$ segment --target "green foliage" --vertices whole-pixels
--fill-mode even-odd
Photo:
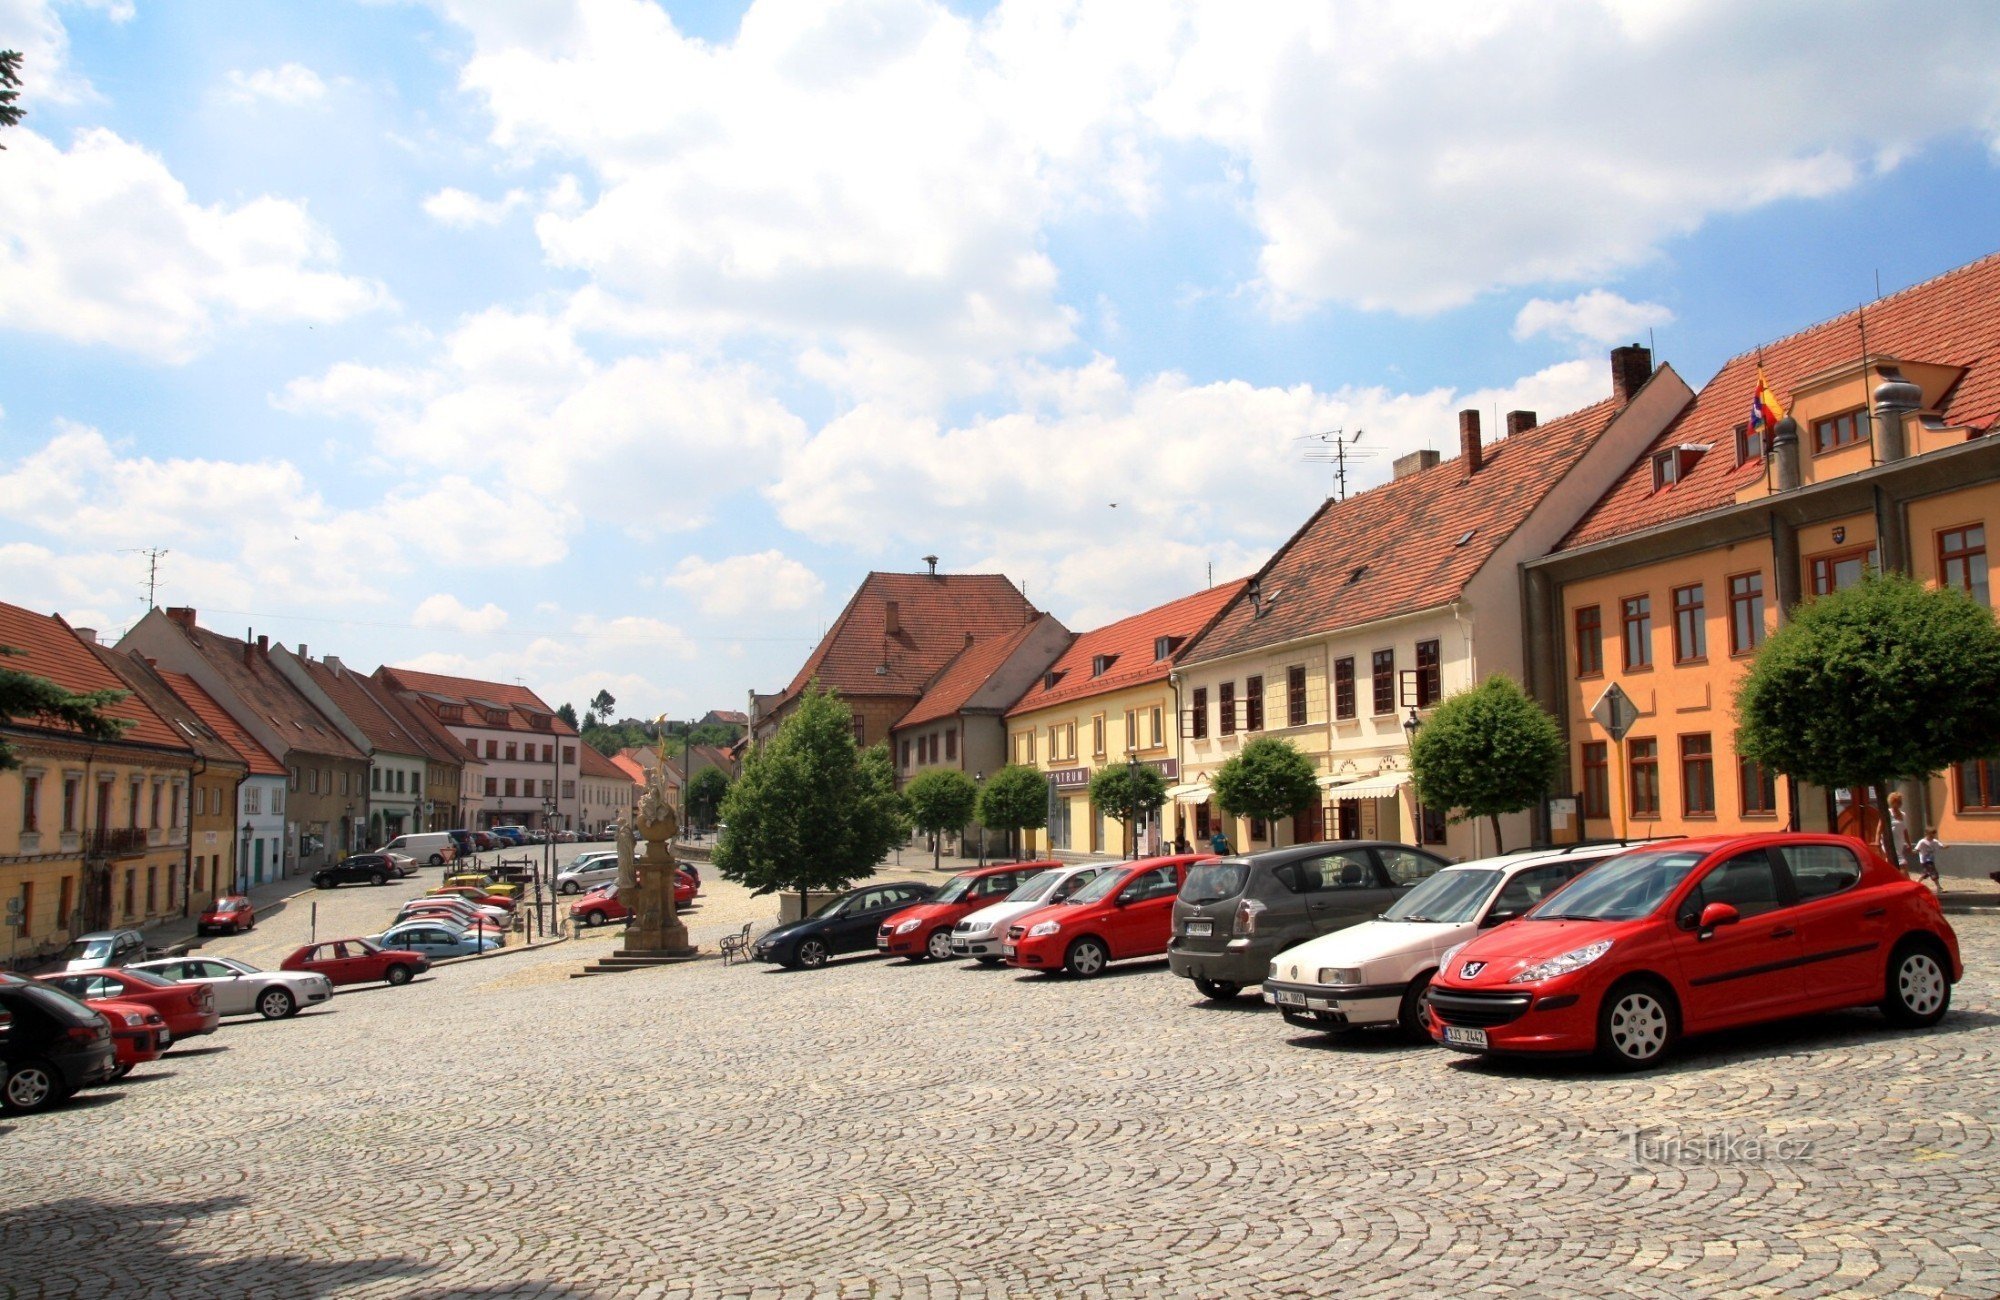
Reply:
[[[725,771],[715,767],[704,767],[689,780],[687,796],[690,821],[697,826],[712,826],[732,782]]]
[[[987,828],[1007,832],[1041,828],[1047,824],[1049,790],[1047,778],[1035,768],[1023,765],[1008,765],[989,778],[980,789],[975,809],[977,820]]]
[[[589,709],[601,719],[608,718],[616,703],[615,697],[606,689],[600,689],[589,703]]]
[[[917,831],[934,836],[934,866],[940,859],[944,834],[962,830],[972,817],[979,792],[973,781],[961,771],[948,768],[936,768],[921,773],[906,786],[903,795],[912,823]]]
[[[19,720],[73,728],[85,738],[93,740],[117,740],[131,724],[126,720],[104,717],[101,710],[124,699],[130,693],[111,689],[80,693],[69,692],[49,679],[0,666],[0,723]],[[0,740],[0,770],[19,766],[12,749],[4,740]],[[20,651],[0,645],[0,657],[17,657]]]
[[[1761,648],[1737,692],[1738,752],[1778,772],[1822,787],[1859,787],[1927,776],[1956,762],[1994,755],[2000,735],[2000,632],[1991,612],[1957,589],[1934,590],[1901,575],[1882,575],[1807,602]]]
[[[839,889],[868,874],[906,831],[899,800],[889,780],[886,750],[856,751],[848,708],[836,695],[810,686],[775,736],[750,752],[741,775],[721,800],[721,815],[727,826],[716,848],[715,865],[724,878],[748,886],[758,895],[786,889],[809,890]]]
[[[19,71],[23,56],[20,52],[11,50],[0,50],[0,126],[17,126],[25,115],[25,110],[18,106]]]
[[[1093,776],[1089,786],[1090,801],[1098,810],[1129,827],[1139,816],[1151,814],[1165,803],[1166,781],[1155,768],[1135,763],[1123,763],[1100,768]]]
[[[1457,822],[1483,816],[1492,819],[1496,852],[1502,848],[1499,816],[1529,809],[1548,793],[1563,772],[1564,746],[1560,726],[1511,679],[1496,673],[1478,686],[1441,701],[1418,731],[1411,749],[1411,768],[1418,799],[1427,808],[1451,810],[1450,819]]]
[[[1266,736],[1251,741],[1219,767],[1212,778],[1213,800],[1220,809],[1233,816],[1277,820],[1297,814],[1316,803],[1321,795],[1312,761],[1289,740]]]
[[[556,709],[556,715],[573,728],[578,727],[578,718],[574,707],[566,701]]]
[[[912,829],[907,801],[897,789],[893,759],[886,740],[859,751],[860,762],[878,795],[883,799],[887,814],[893,818],[893,843],[909,839]]]

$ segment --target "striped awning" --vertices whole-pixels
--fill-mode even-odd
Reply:
[[[1410,775],[1406,769],[1382,772],[1334,787],[1330,790],[1330,797],[1337,800],[1356,799],[1377,799],[1397,796],[1410,779]]]
[[[1185,783],[1171,786],[1165,791],[1166,797],[1173,802],[1198,805],[1208,800],[1211,794],[1211,787],[1205,783]]]

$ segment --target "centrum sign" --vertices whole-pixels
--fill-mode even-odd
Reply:
[[[1073,767],[1052,770],[1048,774],[1048,779],[1051,786],[1058,789],[1089,787],[1093,769],[1086,767]]]

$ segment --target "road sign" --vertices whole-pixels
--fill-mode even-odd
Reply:
[[[1609,735],[1614,742],[1621,742],[1641,715],[1637,706],[1615,681],[1608,686],[1590,710],[1591,716]]]
[[[18,921],[23,911],[23,901],[18,895],[6,899],[5,913],[9,921]]]

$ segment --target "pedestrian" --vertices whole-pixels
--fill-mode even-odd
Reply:
[[[1925,836],[1918,840],[1913,849],[1916,860],[1919,881],[1928,880],[1942,893],[1941,879],[1937,867],[1937,854],[1945,845],[1937,838],[1936,827],[1929,827]]]
[[[1223,829],[1218,827],[1211,836],[1209,841],[1211,849],[1216,855],[1227,855],[1230,851],[1229,841]]]
[[[1889,794],[1887,798],[1891,831],[1891,841],[1897,866],[1907,873],[1912,869],[1909,832],[1903,809],[1903,798],[1900,790]]]

